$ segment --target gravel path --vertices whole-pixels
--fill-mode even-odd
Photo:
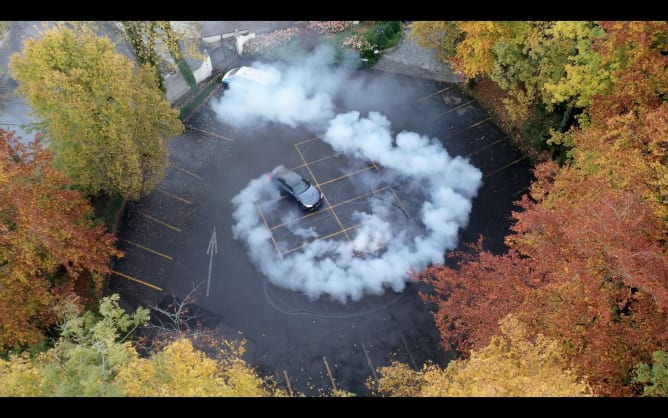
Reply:
[[[404,36],[398,46],[390,52],[385,53],[374,67],[374,69],[441,81],[457,83],[463,80],[453,72],[449,66],[438,59],[434,50],[422,48],[413,42],[409,37],[410,29],[406,29]]]

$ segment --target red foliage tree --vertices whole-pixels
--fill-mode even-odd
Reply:
[[[532,304],[523,306],[523,310],[531,315],[536,330],[549,330],[548,334],[559,338],[568,347],[575,365],[603,395],[627,395],[632,392],[626,381],[632,369],[639,361],[648,361],[652,351],[665,345],[668,337],[666,318],[668,311],[668,259],[661,244],[662,220],[656,217],[652,203],[632,189],[612,189],[604,177],[584,176],[576,170],[568,168],[561,170],[553,183],[546,179],[547,172],[554,168],[554,164],[546,164],[537,171],[539,182],[535,187],[534,202],[524,197],[520,204],[524,211],[512,214],[517,221],[507,241],[511,247],[527,257],[535,268],[546,273],[547,280]]]
[[[86,297],[100,293],[103,275],[108,274],[110,257],[122,255],[113,245],[115,238],[106,232],[103,226],[94,227],[91,218],[91,207],[81,192],[72,189],[66,176],[53,167],[53,154],[41,147],[39,139],[27,145],[18,141],[14,134],[0,129],[0,318],[0,349],[4,350],[38,342],[43,336],[43,331],[57,319],[57,304],[78,289],[80,294],[79,303],[83,303]]]
[[[656,217],[651,204],[632,190],[613,190],[604,178],[593,176],[587,177],[568,167],[557,172],[556,164],[546,163],[537,167],[532,191],[533,201],[526,196],[518,203],[524,210],[512,213],[516,221],[507,240],[511,250],[502,255],[489,254],[477,248],[478,254],[463,255],[457,269],[434,266],[418,276],[434,285],[434,295],[424,295],[426,300],[437,303],[438,307],[434,314],[445,347],[465,352],[485,345],[497,331],[497,321],[509,313],[514,313],[535,332],[554,338],[562,343],[571,363],[590,383],[600,395],[631,395],[632,389],[627,380],[637,362],[649,362],[653,351],[667,345],[668,327],[666,316],[668,305],[668,261],[657,235],[662,221]]]
[[[438,308],[433,314],[437,326],[441,335],[442,344],[446,350],[455,349],[466,357],[471,349],[479,349],[488,345],[491,339],[498,332],[498,322],[508,314],[518,310],[530,290],[542,282],[541,274],[535,271],[527,260],[523,259],[518,252],[512,250],[503,255],[496,255],[482,250],[482,237],[475,245],[471,245],[468,250],[451,252],[447,257],[459,260],[454,268],[446,266],[432,266],[415,277],[432,285],[434,292],[421,295],[425,300],[436,304]]]
[[[668,21],[615,21],[598,23],[606,32],[604,36],[595,40],[592,47],[601,55],[604,64],[610,65],[614,82],[612,91],[595,99],[589,109],[590,113],[604,120],[608,117],[625,113],[632,110],[641,111],[657,107],[665,101],[668,90]]]

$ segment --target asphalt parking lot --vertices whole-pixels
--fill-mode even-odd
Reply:
[[[287,198],[256,202],[257,209],[271,235],[274,249],[281,257],[299,251],[311,238],[294,230],[316,230],[318,239],[349,240],[354,236],[356,225],[353,213],[370,205],[373,199],[387,199],[394,203],[388,221],[412,228],[420,203],[406,187],[381,181],[381,165],[338,154],[312,130],[272,124],[237,130],[220,122],[206,103],[187,122],[187,131],[170,143],[170,165],[166,177],[150,195],[130,205],[119,234],[119,246],[127,255],[115,262],[107,291],[119,293],[130,306],[158,304],[171,294],[182,298],[196,287],[196,305],[218,319],[209,325],[222,336],[240,335],[248,341],[248,360],[264,374],[273,375],[282,387],[312,395],[336,387],[363,395],[368,393],[363,382],[393,358],[419,368],[427,359],[444,365],[452,355],[439,348],[439,336],[427,307],[417,295],[422,285],[410,282],[402,292],[387,292],[344,304],[322,297],[316,300],[272,285],[249,260],[245,246],[232,236],[232,198],[251,181],[281,163],[310,179],[326,196],[322,207],[314,213],[303,213]],[[356,78],[372,80],[364,101],[353,103],[341,100],[337,110],[379,111],[389,117],[394,131],[408,130],[439,138],[450,154],[465,156],[483,172],[483,184],[474,200],[468,227],[460,233],[460,243],[475,241],[481,233],[489,250],[501,251],[513,205],[530,183],[530,162],[510,144],[485,111],[453,84],[367,70],[358,72]],[[374,100],[374,89],[397,90],[394,100]],[[375,182],[376,188],[360,186]],[[221,88],[213,96],[224,94]]]

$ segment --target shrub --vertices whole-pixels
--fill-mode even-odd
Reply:
[[[353,21],[310,21],[307,28],[321,34],[332,33],[336,33],[344,31],[348,29],[352,26]]]

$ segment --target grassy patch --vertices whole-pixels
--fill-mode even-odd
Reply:
[[[192,71],[189,66],[189,65],[185,59],[180,59],[177,64],[179,70],[192,90],[197,91],[198,87],[196,80]]]
[[[109,196],[105,194],[99,194],[101,195],[94,196],[90,198],[91,205],[93,208],[95,217],[94,221],[96,225],[105,225],[108,231],[113,232],[116,220],[122,208],[124,200],[123,196],[117,195],[113,196]]]
[[[362,35],[372,47],[360,51],[360,55],[366,66],[372,66],[376,64],[381,56],[380,52],[389,48],[396,46],[401,40],[403,36],[403,24],[398,21],[377,21],[375,25],[362,34]]]

